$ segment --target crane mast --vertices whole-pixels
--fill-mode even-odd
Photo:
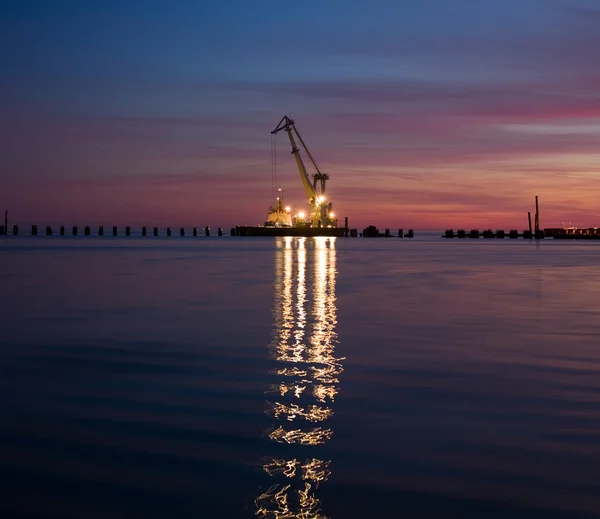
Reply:
[[[271,133],[275,135],[282,130],[286,132],[290,141],[292,149],[292,154],[294,155],[301,179],[310,207],[310,226],[315,227],[328,226],[333,227],[337,227],[337,220],[332,211],[332,203],[326,201],[325,195],[326,185],[329,176],[321,171],[297,129],[295,126],[294,121],[287,116],[283,116],[276,128]],[[294,135],[297,137],[304,150],[316,171],[313,175],[312,183],[308,174],[295,140]]]

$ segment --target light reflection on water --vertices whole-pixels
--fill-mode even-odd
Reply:
[[[187,517],[244,518],[256,516],[256,496],[267,494],[260,505],[272,518],[284,501],[291,517],[390,517],[390,509],[409,517],[503,517],[569,519],[600,516],[600,271],[597,242],[471,240],[453,241],[418,237],[413,241],[340,239],[323,247],[310,238],[303,242],[265,239],[95,239],[25,238],[0,242],[2,306],[0,318],[0,479],[3,483],[0,517]],[[315,338],[330,332],[330,362],[312,362],[329,347]],[[311,446],[327,430],[331,436]],[[265,455],[259,466],[247,463]],[[274,344],[267,345],[275,323]]]
[[[343,372],[342,359],[335,356],[337,315],[335,290],[336,276],[336,259],[335,238],[318,237],[313,240],[286,238],[279,240],[275,249],[274,322],[273,340],[269,346],[269,355],[278,365],[271,373],[278,378],[268,391],[271,398],[266,413],[274,419],[273,427],[265,433],[271,441],[281,444],[304,446],[301,458],[293,455],[267,460],[263,466],[264,471],[273,478],[270,487],[255,499],[256,516],[274,519],[292,518],[313,519],[325,518],[320,501],[316,494],[320,484],[329,478],[331,461],[313,457],[310,449],[330,441],[334,431],[325,423],[335,412],[330,406],[338,392],[339,375]]]

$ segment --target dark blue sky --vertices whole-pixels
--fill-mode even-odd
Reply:
[[[502,225],[520,217],[531,197],[539,190],[558,219],[600,220],[591,192],[597,195],[599,161],[597,153],[600,119],[598,56],[600,52],[600,8],[594,0],[505,0],[413,1],[197,2],[33,1],[4,1],[0,7],[0,55],[3,65],[0,93],[3,112],[3,174],[14,210],[25,218],[82,218],[100,220],[108,212],[146,221],[159,203],[163,215],[184,222],[218,218],[215,193],[227,192],[236,202],[235,220],[263,219],[271,191],[269,132],[285,112],[293,114],[309,145],[332,176],[331,189],[342,209],[383,225],[409,220],[416,228],[425,218],[427,225],[461,224]],[[283,153],[280,162],[290,203],[304,204],[295,166]],[[46,188],[33,198],[23,195],[22,183],[32,181]],[[465,185],[474,196],[463,196]]]

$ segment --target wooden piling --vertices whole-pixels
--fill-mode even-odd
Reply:
[[[409,229],[407,235],[408,238],[414,238],[414,233],[413,229]]]
[[[403,229],[399,229],[398,232],[398,237],[400,238],[404,238],[404,234]]]
[[[17,236],[19,233],[19,229],[18,225],[13,225],[13,230],[12,234],[15,236]]]
[[[32,225],[31,230],[31,234],[32,236],[36,236],[38,233],[38,229],[37,225]]]
[[[539,211],[538,198],[537,194],[535,198],[536,202],[536,206],[535,225],[535,233],[534,235],[535,239],[542,239],[544,238],[544,234],[542,230],[540,228],[540,218]]]
[[[539,233],[539,212],[538,197],[536,194],[535,199],[536,206],[535,221],[535,232],[536,238]]]
[[[236,236],[236,229],[234,228],[233,227],[230,231],[230,235],[232,236]]]
[[[131,234],[131,228],[130,226],[126,226],[125,233],[126,236],[130,236]]]
[[[104,236],[104,228],[101,224],[98,229],[98,235],[100,236]]]
[[[51,236],[53,234],[52,229],[50,226],[47,226],[46,229],[46,236]]]
[[[347,216],[345,217],[344,230],[344,237],[348,237],[349,235],[349,221]]]
[[[0,236],[3,236],[7,234],[6,229],[7,228],[3,225],[1,225],[0,228]]]
[[[532,227],[531,216],[531,212],[528,212],[528,216],[529,230],[530,236],[532,233]]]
[[[219,227],[218,230],[218,236],[223,236],[223,233],[222,228]]]
[[[91,227],[89,226],[85,226],[84,231],[84,235],[86,236],[90,236],[91,234]]]
[[[198,236],[198,231],[197,227],[194,227],[193,230],[193,236],[196,237]]]
[[[184,228],[180,228],[180,236],[183,236],[181,237],[185,236],[185,230]]]
[[[147,236],[147,228],[148,227],[144,226],[142,228],[142,236]]]
[[[118,228],[117,226],[113,226],[113,233],[112,231],[113,236],[117,236],[118,234]]]
[[[167,236],[171,236],[172,234],[171,228],[169,226],[167,229]]]
[[[77,236],[78,232],[78,230],[77,226],[73,226],[72,231],[73,236]]]
[[[158,227],[154,227],[153,232],[154,236],[158,236]]]
[[[210,230],[209,226],[206,226],[205,229],[205,236],[210,236]]]
[[[65,226],[60,226],[59,232],[61,236],[64,236],[65,234]]]

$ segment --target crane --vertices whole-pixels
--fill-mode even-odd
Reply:
[[[293,120],[285,114],[271,134],[275,135],[283,129],[288,135],[292,149],[300,174],[301,179],[310,207],[309,223],[310,227],[337,227],[337,220],[332,210],[332,203],[327,201],[325,194],[326,188],[326,183],[329,178],[328,174],[322,172],[307,147],[297,129]],[[297,137],[304,151],[309,158],[316,171],[313,175],[312,182],[308,174],[295,140],[294,135]]]

